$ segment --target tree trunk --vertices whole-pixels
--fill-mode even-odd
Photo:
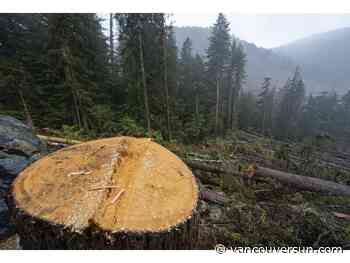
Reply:
[[[230,82],[229,91],[228,104],[227,121],[227,127],[228,129],[232,129],[232,111],[233,107],[232,106],[233,98],[233,94],[232,79]]]
[[[110,46],[110,61],[113,66],[114,62],[114,42],[113,25],[113,15],[111,12],[109,21],[110,23],[110,33],[109,37],[110,39],[109,38]]]
[[[75,87],[75,79],[72,67],[71,65],[72,61],[70,50],[68,46],[67,45],[63,45],[63,58],[66,65],[65,65],[64,69],[65,77],[65,82],[66,80],[71,89],[73,100],[73,106],[75,113],[75,118],[79,128],[82,128],[82,123],[79,104],[79,96],[77,91]]]
[[[238,127],[238,107],[239,89],[240,89],[239,85],[240,85],[238,81],[236,79],[236,84],[234,90],[233,103],[232,112],[232,130],[236,130]]]
[[[146,78],[144,65],[143,46],[142,33],[141,31],[138,33],[139,43],[140,63],[142,79],[143,90],[144,96],[145,113],[147,129],[149,136],[151,136],[151,132],[150,115],[148,97],[148,93],[146,83]]]
[[[266,176],[274,178],[285,184],[289,184],[299,189],[324,193],[329,193],[335,195],[350,196],[350,187],[345,185],[313,177],[304,176],[285,172],[259,166],[256,172],[256,175],[261,176]]]
[[[193,174],[181,160],[168,150],[146,138],[116,137],[87,142],[62,149],[42,158],[26,169],[16,178],[12,188],[13,216],[21,246],[25,249],[190,249],[197,248],[198,240],[198,216],[197,208],[199,196],[199,189]],[[215,196],[213,201],[222,202],[222,198]]]
[[[34,128],[34,127],[31,115],[28,107],[25,101],[22,90],[20,89],[19,88],[18,92],[24,108],[24,110],[26,117],[26,123],[29,128],[33,130]]]
[[[198,123],[199,121],[199,100],[198,87],[195,87],[195,113],[197,125],[200,123]]]
[[[270,177],[275,179],[285,184],[290,185],[299,189],[304,190],[330,194],[334,195],[345,196],[350,196],[350,187],[345,185],[317,178],[299,175],[276,170],[259,166],[256,170],[255,175],[251,177],[248,174],[237,171],[233,171],[215,166],[204,164],[197,162],[186,161],[186,164],[193,169],[197,169],[202,170],[207,172],[218,173],[222,173],[241,176],[243,177],[258,178]]]
[[[265,128],[266,116],[265,101],[264,104],[263,111],[262,126],[262,133],[264,136],[265,132]]]
[[[166,115],[167,121],[168,139],[171,140],[172,138],[171,124],[170,115],[169,94],[168,83],[167,61],[167,36],[166,29],[164,29],[163,34],[163,54],[164,74],[164,85],[166,100]]]
[[[218,137],[219,129],[219,104],[220,92],[219,88],[220,90],[219,81],[219,74],[217,75],[216,84],[216,103],[215,120],[215,133]]]

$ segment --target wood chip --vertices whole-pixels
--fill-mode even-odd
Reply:
[[[112,185],[110,186],[105,186],[90,188],[89,191],[100,190],[102,190],[114,188],[118,188],[118,186]]]
[[[87,175],[92,173],[92,171],[90,171],[82,170],[84,171],[72,172],[67,175],[69,177],[73,175]]]
[[[111,202],[112,204],[116,202],[121,196],[125,191],[123,188],[121,191],[119,191],[117,195],[113,198]]]

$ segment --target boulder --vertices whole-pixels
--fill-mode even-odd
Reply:
[[[35,135],[32,130],[20,121],[12,117],[8,116],[0,115],[0,239],[9,231],[8,226],[9,214],[6,199],[9,189],[13,181],[16,177],[23,169],[36,160],[37,160],[47,153],[47,145]]]

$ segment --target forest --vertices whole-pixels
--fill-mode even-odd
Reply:
[[[116,134],[132,134],[140,136],[149,136],[186,143],[203,141],[208,138],[224,137],[238,129],[251,130],[274,138],[298,141],[317,135],[323,135],[348,141],[350,101],[350,92],[340,95],[334,93],[308,94],[302,75],[303,68],[296,68],[282,86],[273,85],[273,76],[266,76],[261,82],[258,93],[241,89],[247,77],[245,68],[246,56],[240,41],[230,30],[229,23],[223,14],[219,14],[216,22],[212,28],[205,56],[193,53],[191,39],[187,38],[181,47],[177,47],[173,27],[168,21],[169,14],[111,14],[109,20],[102,23],[101,18],[94,14],[5,14],[1,16],[0,111],[24,120],[35,128],[47,128],[70,131],[84,137],[104,137]],[[109,21],[108,29],[101,27]]]
[[[350,209],[349,204],[350,186],[350,90],[341,94],[332,91],[313,93],[303,77],[303,66],[296,66],[283,83],[273,81],[280,76],[267,75],[260,80],[260,85],[251,90],[246,88],[248,59],[243,42],[230,30],[230,22],[223,13],[219,13],[215,22],[210,28],[208,47],[203,54],[195,52],[190,35],[177,47],[175,28],[169,13],[113,13],[103,16],[96,14],[39,14],[0,14],[0,116],[10,116],[22,121],[36,134],[48,141],[49,151],[90,140],[120,136],[147,137],[160,144],[179,156],[191,169],[199,181],[201,225],[203,233],[202,243],[195,248],[211,248],[217,243],[245,246],[262,245],[276,246],[291,245],[319,247],[323,245],[350,248]],[[0,160],[19,152],[0,146]],[[69,173],[69,176],[90,174],[89,170]],[[112,203],[117,202],[124,192],[124,188],[114,196]],[[32,249],[31,236],[23,240]],[[78,248],[80,240],[68,248]],[[43,240],[42,247],[50,244]],[[50,145],[50,137],[55,143]]]

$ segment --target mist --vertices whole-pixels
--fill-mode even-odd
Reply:
[[[276,14],[266,15],[240,14],[224,13],[231,25],[231,32],[241,39],[251,42],[261,47],[268,48],[273,48],[313,34],[319,33],[350,26],[350,14],[338,14],[334,15],[328,14]],[[172,18],[176,26],[196,26],[209,27],[213,25],[217,17],[217,13],[175,13]]]

